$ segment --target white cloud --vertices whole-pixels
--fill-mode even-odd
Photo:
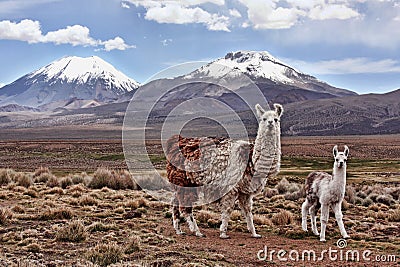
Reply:
[[[40,27],[40,23],[37,21],[27,20],[23,20],[19,23],[15,23],[7,20],[3,21],[0,21],[0,39],[25,41],[29,43],[35,43],[42,42],[43,38],[42,33]]]
[[[0,88],[4,87],[6,84],[5,83],[1,83],[0,81]]]
[[[400,62],[392,59],[374,60],[369,59],[361,57],[362,58],[349,58],[338,60],[330,60],[314,62],[308,62],[296,60],[288,59],[284,59],[284,61],[306,73],[319,74],[355,74],[378,73],[384,73],[393,72],[400,73]]]
[[[252,25],[256,29],[285,29],[290,28],[297,23],[299,17],[305,14],[304,12],[296,8],[288,8],[278,7],[275,0],[266,0],[262,1],[258,0],[238,0],[247,7],[247,12],[248,18]]]
[[[70,44],[74,46],[80,45],[85,46],[96,46],[99,42],[90,37],[90,30],[86,27],[79,25],[74,25],[72,26],[68,26],[64,29],[61,29],[56,31],[48,32],[44,37],[44,42],[51,42],[57,44],[57,45],[62,44]]]
[[[229,15],[233,17],[239,18],[243,16],[241,14],[238,10],[234,9],[230,9],[229,11]]]
[[[172,43],[173,40],[171,39],[165,39],[161,41],[161,42],[163,46],[167,46],[171,43]]]
[[[320,6],[320,5],[311,9],[308,16],[312,19],[317,20],[338,19],[344,20],[352,18],[359,17],[360,15],[358,12],[344,5],[330,5]]]
[[[130,6],[125,2],[121,2],[121,7],[126,9],[130,9]]]
[[[0,22],[0,40],[13,40],[24,41],[30,43],[53,43],[58,45],[61,44],[69,44],[73,46],[90,46],[97,47],[103,45],[105,51],[110,51],[115,49],[120,50],[124,50],[128,48],[132,48],[135,46],[127,45],[123,39],[119,37],[105,41],[97,40],[91,37],[89,28],[79,25],[67,26],[66,28],[48,32],[48,33],[44,35],[41,30],[40,22],[26,19],[19,22],[19,23],[6,20]]]
[[[124,40],[120,37],[116,37],[116,38],[108,40],[108,41],[101,42],[102,45],[104,45],[104,49],[105,51],[118,50],[125,50],[131,48],[135,48],[135,46],[131,45],[127,45]]]
[[[180,1],[176,0],[164,1],[131,0],[128,2],[135,4],[135,5],[144,7],[146,10],[145,18],[148,20],[152,20],[160,23],[183,24],[191,24],[189,23],[204,24],[209,30],[216,31],[225,31],[229,32],[229,18],[225,16],[213,13],[210,13],[196,5],[211,3],[218,5],[223,5],[226,1],[216,0],[184,0]]]

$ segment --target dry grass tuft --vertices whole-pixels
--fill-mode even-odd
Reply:
[[[264,194],[264,196],[268,198],[272,198],[274,196],[279,194],[279,192],[276,188],[270,189],[272,188],[266,188]]]
[[[79,203],[82,206],[93,206],[98,204],[98,201],[92,197],[88,195],[85,195],[81,197],[80,196]]]
[[[278,190],[279,194],[283,194],[287,192],[289,189],[290,184],[286,178],[282,178],[275,187]]]
[[[70,176],[66,176],[68,177],[63,177],[60,182],[61,188],[65,189],[69,186],[73,185],[73,182]]]
[[[107,266],[118,262],[122,260],[123,258],[123,250],[120,246],[115,243],[111,243],[107,244],[99,244],[92,248],[88,251],[86,256],[88,260],[95,264],[97,264],[101,266]]]
[[[61,220],[66,219],[70,219],[73,217],[73,213],[71,209],[62,207],[63,208],[54,208],[48,209],[43,212],[39,215],[39,219],[42,220],[53,220],[57,219]]]
[[[87,227],[87,231],[90,232],[106,232],[112,230],[118,230],[118,229],[117,225],[113,224],[105,224],[101,222],[95,222],[93,223]]]
[[[35,178],[40,176],[45,173],[50,173],[50,170],[46,167],[40,166],[42,167],[37,168],[34,173],[33,176]]]
[[[23,187],[28,188],[33,184],[32,177],[31,179],[30,175],[22,173],[17,173],[15,176],[15,180],[16,180],[18,185]]]
[[[253,217],[253,220],[255,224],[262,225],[272,226],[272,223],[270,219],[264,215],[255,214]]]
[[[9,184],[11,181],[12,180],[11,173],[14,172],[12,169],[0,169],[0,186]]]
[[[400,222],[400,209],[395,209],[389,216],[389,221],[394,222]]]
[[[53,178],[53,174],[49,172],[44,172],[42,173],[38,176],[34,177],[34,182],[37,183],[47,183],[49,179],[51,179],[52,176]]]
[[[53,175],[51,175],[51,176],[48,180],[46,184],[48,187],[52,188],[56,187],[60,187],[60,185],[59,181],[57,177]]]
[[[36,243],[32,243],[26,246],[25,249],[29,252],[35,253],[39,253],[41,250],[41,248],[39,244],[35,242]]]
[[[209,223],[207,222],[211,219],[214,220],[218,220],[218,215],[212,212],[204,210],[200,210],[196,215],[196,219],[201,223]]]
[[[69,242],[81,242],[87,239],[87,232],[83,223],[79,220],[74,220],[67,225],[58,230],[56,234],[56,240],[60,241]]]
[[[0,207],[0,225],[5,225],[9,223],[7,222],[10,222],[13,216],[13,212],[9,209],[8,208]]]
[[[288,225],[293,223],[294,222],[294,218],[292,213],[288,211],[284,210],[282,210],[278,213],[273,215],[272,220],[272,222],[276,225]]]
[[[88,187],[95,189],[100,189],[106,187],[116,190],[127,189],[137,189],[137,185],[134,182],[129,172],[125,170],[113,171],[106,168],[98,168],[94,174],[93,177],[88,185]]]
[[[132,236],[134,237],[130,237],[128,242],[125,248],[125,254],[129,255],[136,252],[140,251],[141,247],[141,240],[139,236]]]
[[[236,221],[241,219],[241,212],[237,210],[233,210],[231,213],[230,218],[232,221]]]

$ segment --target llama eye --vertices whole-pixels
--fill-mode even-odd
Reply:
[[[336,162],[339,162],[339,159],[336,159]]]
[[[263,118],[263,121],[267,121],[267,119],[265,118]]]
[[[276,122],[278,122],[278,119],[276,118],[273,120]]]
[[[347,162],[347,159],[344,159],[345,162]]]

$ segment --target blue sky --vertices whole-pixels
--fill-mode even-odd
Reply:
[[[400,88],[400,1],[381,0],[179,0],[157,1],[145,0],[0,0],[0,85],[9,83],[23,75],[64,56],[72,55],[81,56],[98,55],[138,82],[143,82],[156,73],[173,65],[190,61],[208,61],[224,56],[227,52],[239,50],[266,50],[276,57],[300,70],[336,86],[353,90],[359,93],[381,93]]]

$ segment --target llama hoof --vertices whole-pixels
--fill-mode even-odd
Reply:
[[[313,234],[317,236],[321,235],[320,234],[318,231],[314,231]]]
[[[308,232],[308,231],[307,227],[304,227],[303,225],[302,229],[303,231]]]
[[[229,239],[230,237],[225,233],[221,233],[220,236],[221,239]]]
[[[177,231],[176,234],[179,235],[186,235],[186,233],[182,231]]]
[[[253,234],[252,237],[255,238],[260,238],[263,237],[259,234]]]
[[[320,238],[321,243],[322,242],[326,242],[326,239],[324,238]]]
[[[349,235],[345,235],[344,234],[343,238],[347,239],[351,237]]]
[[[195,235],[198,237],[205,237],[205,235],[200,232],[196,232]]]

